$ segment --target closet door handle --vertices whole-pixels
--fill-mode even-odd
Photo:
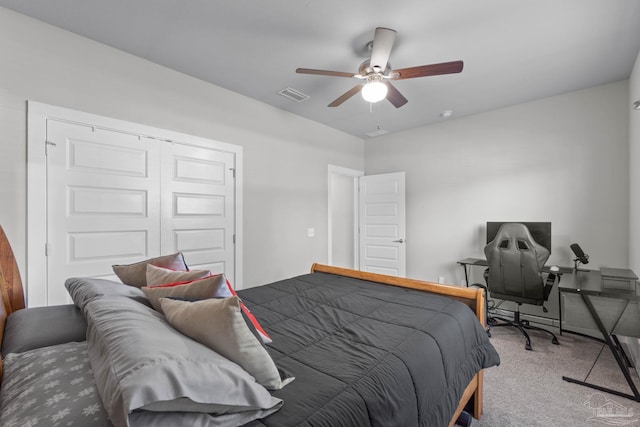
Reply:
[[[393,242],[400,243],[404,243],[404,239],[400,238],[402,239],[394,240],[393,241]]]

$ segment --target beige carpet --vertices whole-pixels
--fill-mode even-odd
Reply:
[[[568,333],[558,336],[561,345],[553,345],[549,336],[540,332],[530,331],[533,351],[524,350],[524,338],[515,328],[501,327],[492,329],[492,342],[501,357],[501,365],[485,370],[484,397],[484,413],[481,420],[473,420],[472,427],[535,426],[617,426],[640,427],[640,403],[562,380],[563,375],[629,393],[630,390],[609,349],[600,342]],[[636,371],[631,369],[636,385],[640,384]]]

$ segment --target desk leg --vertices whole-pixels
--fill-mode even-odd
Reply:
[[[466,264],[460,264],[464,271],[465,277],[465,283],[466,287],[469,287],[469,283],[468,276],[467,268]]]
[[[615,342],[604,326],[588,295],[582,293],[581,295],[590,313],[597,325],[604,338],[605,342],[612,352],[629,386],[633,393],[633,395],[621,392],[575,379],[563,376],[563,380],[581,385],[629,399],[640,402],[640,394],[631,377],[631,375],[623,355],[625,355],[621,348],[615,337]]]
[[[559,335],[563,336],[562,335],[563,332],[562,327],[562,291],[561,293],[558,289],[558,300],[559,324]]]

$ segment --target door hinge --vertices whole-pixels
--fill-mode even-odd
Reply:
[[[236,244],[236,236],[237,235],[233,234],[233,244]]]
[[[236,169],[234,168],[229,168],[229,170],[231,170],[233,174],[233,178],[236,178]]]
[[[47,155],[48,151],[48,146],[51,146],[56,147],[57,145],[56,143],[46,140],[45,143],[45,155]]]
[[[45,243],[45,257],[48,257],[49,255],[50,247],[49,243]]]

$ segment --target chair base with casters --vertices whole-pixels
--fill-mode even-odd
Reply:
[[[518,328],[525,338],[525,350],[532,350],[530,337],[526,330],[535,330],[542,331],[551,335],[553,344],[559,345],[559,341],[554,333],[546,329],[531,325],[529,321],[521,318],[519,309],[521,304],[518,304],[516,311],[514,313],[514,318],[513,320],[498,316],[488,316],[488,324],[492,327],[510,326]],[[502,321],[504,323],[497,323],[496,320]]]

